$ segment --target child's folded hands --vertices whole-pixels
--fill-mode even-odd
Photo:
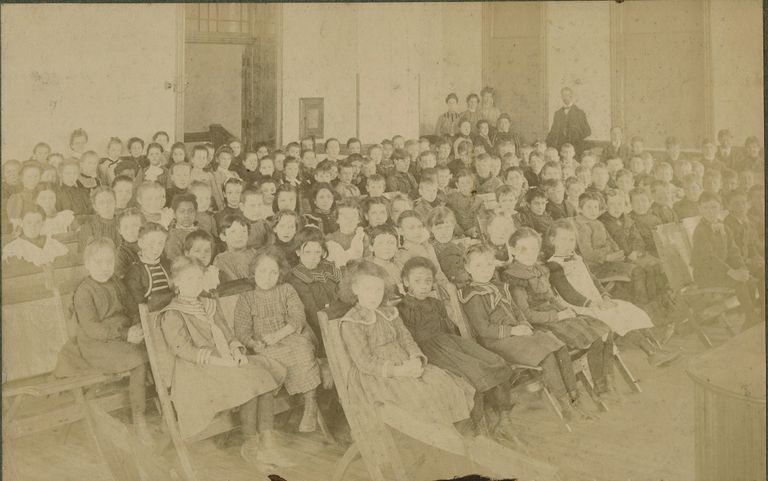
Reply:
[[[511,335],[516,336],[529,336],[533,334],[533,330],[529,326],[522,324],[510,328]]]
[[[133,344],[138,344],[143,341],[144,338],[143,331],[140,324],[135,324],[128,329],[127,334],[126,341]]]
[[[231,351],[233,357],[238,366],[243,366],[249,363],[247,356],[241,351],[239,347],[234,347]]]
[[[423,374],[423,366],[420,358],[413,358],[408,360],[393,368],[395,376],[418,378]]]

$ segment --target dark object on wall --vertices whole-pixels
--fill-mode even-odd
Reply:
[[[311,137],[318,138],[324,138],[324,98],[299,98],[299,125],[300,139]]]
[[[695,440],[695,479],[699,481],[734,480],[752,480],[765,479],[765,421],[765,324],[760,324],[743,332],[719,347],[704,354],[689,368],[688,373],[694,382]]]

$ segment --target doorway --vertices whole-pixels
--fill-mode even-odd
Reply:
[[[184,139],[186,143],[213,142],[220,143],[222,138],[237,138],[243,141],[247,150],[260,142],[277,144],[277,68],[278,62],[276,45],[278,10],[274,5],[212,3],[212,4],[184,4],[185,16],[183,114]]]

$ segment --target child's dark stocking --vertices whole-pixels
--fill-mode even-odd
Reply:
[[[151,446],[154,442],[147,426],[145,418],[146,404],[146,385],[147,365],[143,364],[131,370],[129,378],[129,396],[135,432],[141,443]]]

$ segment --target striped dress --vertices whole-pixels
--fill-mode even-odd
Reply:
[[[147,304],[150,311],[156,311],[161,309],[169,303],[173,296],[171,289],[170,272],[169,262],[164,256],[159,259],[151,263],[141,259],[130,266],[125,276],[124,281],[137,304]]]
[[[264,336],[276,332],[290,323],[296,331],[278,342],[258,351],[258,353],[283,365],[287,370],[285,385],[286,390],[290,395],[304,393],[316,388],[321,382],[319,366],[315,354],[316,339],[311,329],[307,325],[304,307],[299,296],[294,287],[289,284],[281,284],[269,290],[263,290],[257,287],[252,291],[241,294],[236,303],[234,315],[234,333],[241,343],[252,350]]]

